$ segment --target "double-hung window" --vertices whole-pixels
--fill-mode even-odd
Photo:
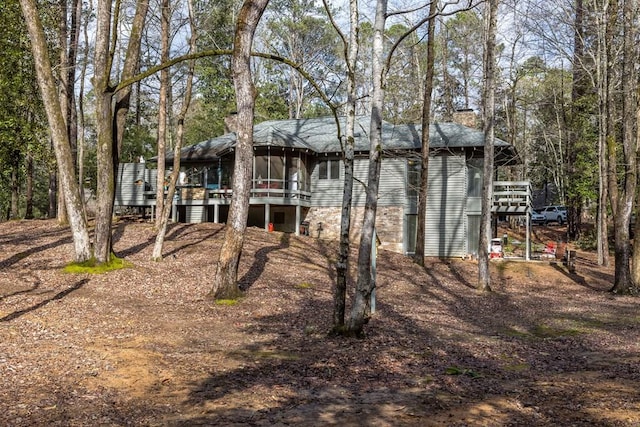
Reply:
[[[340,176],[340,165],[339,160],[335,159],[331,159],[329,160],[321,160],[318,165],[319,171],[319,180],[338,180]]]

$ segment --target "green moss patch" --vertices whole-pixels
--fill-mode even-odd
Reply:
[[[239,303],[239,299],[218,299],[214,301],[216,305],[225,306],[234,306],[238,304]]]
[[[134,267],[132,263],[123,259],[118,258],[112,254],[109,262],[105,263],[98,263],[95,258],[79,263],[72,263],[66,266],[63,270],[65,273],[74,274],[102,274],[111,271]]]
[[[305,282],[304,282],[297,285],[296,284],[296,288],[301,289],[308,289],[313,288],[313,284]]]

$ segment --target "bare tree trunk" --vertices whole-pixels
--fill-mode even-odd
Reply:
[[[61,177],[60,172],[56,176],[58,180],[55,187],[57,190],[56,197],[56,201],[55,205],[57,210],[56,215],[57,220],[58,224],[63,225],[69,224],[69,216],[67,211],[65,195],[63,192],[64,184],[60,181]]]
[[[19,181],[18,177],[19,173],[19,160],[17,156],[12,160],[11,170],[10,185],[11,200],[10,202],[9,219],[18,219],[19,213]]]
[[[68,70],[67,43],[67,0],[59,0],[58,32],[59,54],[59,59],[60,63],[57,68],[59,82],[58,87],[60,95],[59,100],[64,120],[67,133],[67,138],[70,145],[72,158],[74,155],[73,142],[69,138],[69,128],[68,91],[69,89],[67,68]],[[61,192],[64,187],[62,183],[58,181],[57,210],[57,219],[59,224],[65,225],[69,222],[65,200],[65,195]],[[59,174],[58,179],[61,179]]]
[[[623,12],[622,16],[624,32],[622,70],[623,115],[622,119],[623,137],[623,165],[624,171],[622,187],[617,202],[615,221],[615,267],[614,284],[610,291],[620,294],[629,294],[638,292],[637,284],[633,280],[630,269],[631,247],[629,237],[629,226],[634,202],[637,183],[636,157],[637,153],[637,142],[634,128],[636,116],[637,104],[636,99],[637,85],[635,67],[636,57],[634,49],[635,41],[634,21],[636,14],[636,0],[625,0],[623,4]]]
[[[99,0],[97,10],[96,44],[94,58],[94,85],[96,100],[97,160],[97,183],[95,239],[95,258],[100,263],[108,263],[111,259],[111,229],[113,210],[114,187],[115,183],[114,164],[113,112],[112,108],[113,90],[109,84],[111,66],[110,53],[110,39],[112,2],[108,0]]]
[[[176,184],[180,171],[180,154],[184,138],[184,122],[191,100],[195,65],[195,61],[190,61],[183,105],[180,113],[178,117],[178,123],[176,143],[174,149],[174,157],[173,170],[168,193],[167,200],[172,200],[175,193]],[[158,261],[162,259],[163,244],[165,239],[168,222],[171,211],[171,204],[166,203],[161,215],[153,251],[152,259]],[[190,42],[190,53],[196,53],[197,30],[193,10],[192,0],[188,0],[188,5],[190,20],[190,29],[191,33]]]
[[[57,210],[57,185],[58,181],[57,176],[57,165],[52,165],[49,172],[48,189],[48,213],[47,217],[50,219],[56,218]]]
[[[170,78],[168,69],[165,68],[160,71],[160,88],[158,106],[157,158],[158,173],[157,178],[156,207],[155,229],[159,230],[162,220],[165,206],[172,207],[172,199],[167,197],[165,201],[164,188],[166,186],[165,179],[165,157],[167,138],[167,129],[168,121],[167,117],[169,82]],[[161,11],[161,63],[166,62],[169,58],[170,9],[168,0],[162,0]]]
[[[355,121],[357,96],[356,91],[356,70],[359,47],[359,16],[357,0],[350,0],[349,4],[350,14],[350,30],[348,43],[336,25],[333,26],[339,31],[345,45],[345,56],[347,68],[347,88],[346,143],[344,147],[344,166],[345,172],[341,215],[340,238],[338,257],[336,264],[336,288],[334,294],[333,333],[344,333],[346,302],[346,293],[349,275],[350,238],[354,167]],[[330,10],[325,0],[325,8],[329,14]]]
[[[598,137],[598,158],[600,159],[598,171],[598,203],[596,223],[597,236],[597,257],[598,265],[609,266],[608,217],[608,201],[609,193],[607,143],[607,127],[609,122],[608,113],[609,97],[611,96],[609,83],[610,77],[610,46],[612,42],[610,38],[608,28],[610,24],[609,15],[609,2],[605,1],[602,5],[603,22],[599,25],[598,36],[598,73],[599,115],[598,122],[599,126]]]
[[[435,68],[435,27],[436,15],[438,4],[438,0],[432,0],[430,6],[429,14],[430,18],[428,25],[427,60],[425,81],[423,98],[421,148],[421,165],[420,184],[418,200],[417,225],[417,233],[414,260],[419,265],[424,267],[426,219],[428,186],[429,155],[430,145],[429,135],[430,127],[431,101],[433,90],[433,84]]]
[[[83,209],[83,205],[74,172],[74,166],[64,119],[62,112],[51,65],[48,55],[48,50],[43,28],[36,5],[34,0],[20,0],[23,13],[30,37],[38,82],[41,91],[51,133],[60,177],[60,182],[64,185],[61,189],[64,195],[69,214],[70,223],[74,245],[74,261],[81,262],[90,259],[92,254],[87,224]]]
[[[356,292],[347,328],[349,335],[359,336],[363,335],[363,328],[370,315],[370,300],[373,289],[373,284],[371,274],[371,258],[374,240],[377,205],[382,148],[382,120],[384,96],[384,33],[387,11],[387,0],[377,0],[372,53],[372,75],[373,85],[371,107],[370,142],[368,181],[366,192],[366,201],[358,255],[358,268]]]
[[[135,75],[139,68],[141,44],[145,20],[149,9],[149,2],[145,0],[138,0],[136,6],[136,10],[131,28],[131,32],[129,36],[129,42],[121,76],[121,81],[127,80]],[[116,147],[114,155],[114,171],[117,172],[124,134],[126,126],[126,119],[130,106],[130,102],[132,90],[132,85],[128,85],[120,90],[116,95],[115,112],[115,129]],[[140,102],[140,95],[136,100]],[[139,124],[139,120],[135,124]],[[136,85],[139,85],[139,80]]]
[[[84,189],[85,183],[85,132],[84,109],[85,77],[89,59],[85,57],[82,64],[79,81],[78,106],[78,149],[77,158],[78,182],[81,189]],[[89,40],[88,33],[89,19],[88,17],[83,26],[83,36],[85,48],[88,50]],[[79,2],[79,8],[82,8],[81,2]],[[90,3],[89,8],[91,9],[93,5]]]
[[[584,113],[585,108],[578,103],[590,88],[586,88],[585,78],[585,72],[579,64],[583,62],[585,54],[584,39],[585,35],[584,22],[585,8],[582,0],[575,0],[574,39],[572,83],[570,116],[567,129],[566,160],[566,188],[572,188],[577,177],[581,172],[577,163],[579,145],[581,136],[580,123],[580,118]],[[582,198],[577,191],[567,191],[567,240],[575,240],[579,238],[580,233]]]
[[[110,82],[112,59],[110,50],[111,36],[111,24],[112,2],[108,0],[99,0],[97,10],[96,45],[94,57],[94,88],[96,99],[97,155],[98,162],[97,169],[98,178],[97,183],[97,205],[95,235],[95,256],[97,261],[101,263],[109,262],[112,254],[112,241],[111,230],[115,192],[115,178],[119,155],[119,146],[118,135],[122,135],[116,127],[115,114],[113,106],[114,90]],[[135,27],[135,25],[142,25],[145,20],[138,15],[145,15],[147,6],[143,4],[143,0],[139,0],[133,27],[132,26],[125,62],[125,72],[134,74],[131,70],[135,70],[139,54],[139,41],[136,37],[141,37],[142,28]],[[122,102],[122,95],[116,97],[118,113],[123,114],[124,109],[128,104]]]
[[[607,60],[606,64],[607,68],[607,80],[605,89],[607,94],[606,113],[606,137],[605,144],[608,157],[607,168],[608,193],[614,222],[617,215],[618,195],[618,189],[616,165],[617,165],[616,126],[615,113],[616,115],[616,106],[614,94],[617,89],[614,81],[615,69],[614,54],[615,50],[614,43],[614,36],[616,32],[619,9],[618,0],[608,1],[609,5],[609,12],[607,15],[607,32],[606,36],[607,42]]]
[[[77,145],[78,131],[75,88],[76,78],[77,55],[79,42],[79,33],[78,28],[82,12],[82,2],[78,0],[73,0],[72,5],[70,25],[68,29],[69,42],[68,42],[67,65],[67,76],[66,80],[67,88],[66,93],[67,125],[72,152],[77,165]]]
[[[443,120],[446,122],[452,121],[454,112],[453,91],[451,79],[448,71],[449,57],[449,53],[447,41],[448,41],[448,29],[443,20],[441,22],[441,31],[444,32],[444,39],[441,45],[442,67],[442,87],[444,92],[443,96],[444,100],[444,111],[442,112]]]
[[[484,158],[481,217],[479,237],[478,280],[478,289],[482,291],[491,291],[490,282],[489,259],[489,247],[492,234],[492,215],[491,210],[492,206],[494,163],[494,144],[495,132],[494,128],[495,116],[495,53],[498,0],[489,0],[486,5],[485,16],[485,30],[484,77],[483,97],[484,105],[483,111],[484,121]]]
[[[237,281],[238,268],[244,240],[249,208],[253,152],[253,126],[255,102],[255,89],[252,82],[250,62],[254,33],[269,0],[245,0],[239,13],[236,28],[232,58],[232,62],[237,108],[237,140],[233,178],[233,194],[225,234],[225,238],[217,264],[213,287],[210,293],[210,297],[218,299],[237,298],[241,293]]]
[[[31,154],[27,154],[26,159],[26,185],[25,194],[26,202],[25,219],[33,219],[34,217],[33,211],[34,177],[34,168],[33,157]]]

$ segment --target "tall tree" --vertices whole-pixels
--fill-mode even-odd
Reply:
[[[113,203],[115,195],[115,172],[118,166],[119,153],[121,145],[119,139],[123,133],[119,128],[121,115],[125,115],[129,105],[127,90],[128,85],[124,85],[125,92],[116,96],[116,86],[111,81],[115,53],[112,48],[119,21],[115,20],[112,28],[112,19],[118,16],[120,10],[113,16],[113,3],[109,0],[99,0],[97,5],[96,42],[94,57],[94,73],[93,82],[95,97],[97,160],[97,205],[95,235],[95,259],[100,263],[110,262],[112,251],[112,237],[111,230],[113,214]],[[136,3],[136,10],[129,37],[129,42],[121,78],[126,79],[135,72],[140,53],[140,40],[147,9],[147,1],[139,0]]]
[[[325,93],[334,92],[339,83],[335,77],[339,67],[336,52],[338,41],[335,34],[322,12],[321,8],[316,7],[313,0],[275,0],[270,3],[269,13],[264,17],[266,30],[262,42],[268,46],[269,51],[304,66],[308,70],[315,80],[325,87]],[[312,85],[292,68],[283,64],[273,63],[266,66],[269,80],[278,82],[288,105],[288,118],[301,118],[313,110],[317,103],[317,96]]]
[[[35,63],[38,83],[41,91],[48,122],[51,129],[51,134],[63,191],[68,212],[74,245],[74,260],[80,262],[90,259],[92,255],[91,246],[86,218],[84,215],[83,204],[77,182],[75,178],[74,163],[60,101],[58,95],[42,23],[34,0],[20,0],[21,6],[31,41],[32,51]]]
[[[189,63],[185,93],[181,110],[177,118],[177,129],[176,142],[174,147],[173,168],[167,196],[167,200],[172,200],[176,190],[176,185],[180,171],[180,154],[184,139],[184,122],[191,102],[194,74],[195,60],[191,60]],[[160,221],[152,255],[152,259],[159,260],[162,258],[162,251],[168,223],[172,207],[170,203],[166,203],[160,215]],[[188,0],[189,17],[190,27],[190,54],[196,53],[197,48],[197,31],[193,9],[192,0]]]
[[[166,204],[170,206],[173,203],[171,198],[165,199],[165,188],[167,187],[165,175],[165,154],[168,136],[168,119],[170,80],[169,68],[163,68],[160,72],[160,86],[158,102],[157,145],[157,151],[156,204],[156,217],[155,226],[158,231],[163,223],[163,212]],[[161,40],[161,62],[163,63],[169,60],[170,38],[171,10],[169,0],[161,0],[161,30],[160,34]],[[178,174],[179,170],[173,172]]]
[[[425,234],[428,186],[428,173],[430,142],[429,138],[431,111],[431,104],[433,89],[435,69],[435,32],[436,14],[438,6],[438,0],[432,0],[429,11],[430,21],[429,19],[427,34],[427,62],[422,107],[421,164],[419,196],[418,196],[416,248],[414,258],[415,262],[424,267]]]
[[[385,62],[384,51],[384,32],[387,15],[388,0],[377,0],[374,27],[374,33],[372,49],[372,73],[373,87],[371,101],[371,120],[369,132],[370,139],[368,181],[366,192],[366,201],[358,255],[358,268],[356,288],[356,292],[347,328],[348,333],[358,336],[362,335],[364,325],[368,320],[370,313],[370,300],[373,289],[373,284],[371,276],[371,258],[374,240],[379,180],[382,156],[382,117],[384,105],[384,66]]]
[[[455,106],[459,109],[467,109],[472,107],[479,88],[482,69],[483,59],[476,43],[470,43],[470,40],[482,40],[484,32],[482,20],[477,9],[472,9],[459,12],[445,23],[447,38],[442,42],[447,44],[448,57],[452,63],[443,64],[446,73],[450,72],[451,77],[456,79],[457,87],[461,90],[455,91],[452,81],[448,86],[448,90],[454,92]]]
[[[637,0],[624,0],[622,14],[623,29],[622,74],[622,92],[623,96],[622,109],[622,140],[623,174],[618,197],[615,218],[615,265],[614,284],[610,291],[620,294],[638,293],[638,284],[634,283],[630,268],[631,248],[629,236],[629,226],[636,195],[637,179],[637,141],[634,127],[636,116],[638,83],[636,77],[635,65],[637,61],[637,55],[635,50],[637,31],[636,33]],[[610,162],[615,162],[615,158],[610,154]]]
[[[607,142],[609,118],[609,100],[612,96],[611,90],[612,70],[610,58],[612,47],[612,22],[617,16],[617,10],[613,11],[616,2],[603,1],[595,3],[600,9],[602,18],[598,22],[597,28],[598,42],[597,57],[595,63],[597,67],[598,119],[598,202],[596,219],[597,241],[597,257],[598,265],[609,266],[609,227],[608,220],[609,216],[608,209],[609,179],[608,181],[609,159],[607,155]]]
[[[484,157],[481,216],[478,257],[478,289],[491,292],[489,264],[489,248],[492,232],[492,215],[491,211],[493,200],[494,147],[495,131],[494,127],[495,115],[495,67],[497,11],[499,0],[489,0],[486,5],[485,12],[485,30],[483,72],[483,109]]]
[[[336,263],[336,287],[334,293],[333,332],[340,333],[344,332],[347,287],[349,279],[349,266],[351,219],[353,187],[354,183],[354,159],[356,104],[356,86],[357,64],[359,45],[359,21],[358,0],[349,0],[349,23],[350,29],[348,38],[344,35],[335,21],[326,0],[322,1],[334,27],[342,39],[347,72],[346,78],[347,82],[346,93],[347,91],[345,141],[343,147],[343,160],[345,172],[341,213],[340,238],[338,254],[338,259]]]
[[[237,18],[232,58],[232,62],[237,111],[237,142],[235,150],[233,193],[225,234],[225,238],[216,267],[216,273],[210,296],[217,299],[232,299],[241,295],[237,280],[238,268],[244,240],[249,208],[253,152],[253,132],[255,97],[255,90],[252,79],[251,66],[251,50],[256,28],[264,12],[269,0],[245,0]]]

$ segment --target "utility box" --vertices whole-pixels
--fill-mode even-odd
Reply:
[[[492,239],[491,239],[489,255],[490,259],[499,258],[503,258],[503,252],[502,239],[498,238],[494,238]]]

